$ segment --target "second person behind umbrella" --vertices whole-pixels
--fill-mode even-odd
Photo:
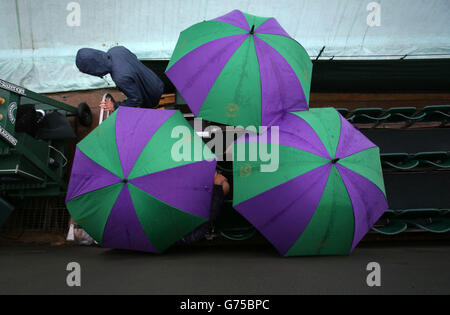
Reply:
[[[213,230],[214,224],[221,211],[222,205],[223,207],[224,197],[228,194],[230,190],[230,186],[226,177],[219,173],[215,172],[214,179],[214,184],[213,188],[211,204],[210,209],[210,219],[198,227],[193,231],[182,238],[177,244],[191,244],[199,241],[205,238],[206,235]]]

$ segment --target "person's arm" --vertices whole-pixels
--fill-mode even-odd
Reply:
[[[126,95],[127,99],[124,101],[114,103],[114,108],[116,109],[120,106],[136,107],[143,106],[144,101],[142,95],[141,91],[132,78],[128,77],[116,82],[117,87]]]
[[[229,193],[230,187],[229,183],[227,178],[221,174],[217,172],[215,172],[214,179],[214,185],[221,185],[223,189],[223,192],[225,196]]]

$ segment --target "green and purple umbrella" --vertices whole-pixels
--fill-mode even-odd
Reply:
[[[81,141],[77,145],[66,201],[67,208],[75,221],[79,224],[98,242],[104,247],[145,251],[159,253],[208,220],[216,162],[213,154],[195,133],[179,111],[145,109],[121,107]],[[203,154],[194,153],[200,149]],[[177,156],[180,152],[186,155]]]
[[[193,25],[181,33],[165,73],[171,80],[194,114],[207,120],[235,126],[269,126],[281,117],[285,111],[304,110],[308,108],[312,67],[310,58],[304,48],[287,33],[274,18],[259,17],[236,10],[218,18]]]
[[[388,207],[386,197],[378,147],[370,141],[357,130],[332,107],[289,113],[279,122],[279,133],[277,138],[275,130],[268,130],[266,134],[241,136],[234,145],[234,208],[255,226],[276,248],[284,256],[309,255],[341,255],[351,253],[358,243]],[[275,159],[277,149],[279,159],[277,171],[265,173],[259,166],[268,164],[258,157],[252,161],[248,152],[252,145],[259,148],[262,144],[266,145]],[[239,152],[243,154],[240,162],[238,158]]]

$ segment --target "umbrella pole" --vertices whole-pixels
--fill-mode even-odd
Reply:
[[[99,120],[99,124],[98,122],[99,126],[102,122],[103,120],[104,111],[104,108],[101,108],[100,111]]]
[[[103,122],[104,112],[105,111],[104,108],[101,108],[99,118],[99,125]],[[105,102],[106,98],[106,97],[108,94],[109,93],[105,93],[102,98],[102,101],[100,102]],[[108,118],[110,113],[109,111],[106,111],[106,118]]]

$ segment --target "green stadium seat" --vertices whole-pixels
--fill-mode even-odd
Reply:
[[[384,114],[384,110],[380,108],[360,108],[356,109],[351,112],[352,116],[349,120],[353,123],[359,123],[363,124],[368,123],[379,123],[385,120],[390,117],[391,114]]]
[[[408,170],[418,166],[419,162],[415,159],[411,159],[410,155],[406,153],[384,153],[380,155],[382,164],[383,167],[392,168],[399,170]]]
[[[418,115],[414,115],[417,111],[416,107],[393,107],[388,109],[385,113],[386,114],[390,114],[390,116],[385,120],[388,122],[409,122],[413,121],[414,122],[420,120],[424,118],[426,114],[425,113],[421,113]]]
[[[435,233],[444,233],[450,231],[450,218],[448,209],[409,209],[397,217],[409,225],[414,226],[423,230]]]
[[[344,118],[348,118],[347,117],[350,112],[350,110],[346,108],[336,108],[336,109]]]
[[[372,227],[372,230],[385,235],[395,235],[405,231],[408,227],[406,223],[401,221],[394,221],[396,220],[389,222],[390,223],[386,225],[381,227]]]
[[[450,122],[450,105],[430,105],[432,106],[427,106],[422,109],[421,114],[426,114],[422,121],[432,122],[430,121],[435,121],[440,122],[443,124]]]
[[[372,230],[385,235],[395,235],[400,233],[406,230],[408,226],[407,227],[407,223],[404,222],[396,219],[396,216],[398,216],[398,211],[388,210],[383,214],[383,215],[381,219],[372,227]]]
[[[449,152],[421,152],[414,155],[414,159],[418,161],[422,166],[428,166],[440,168],[450,168],[450,156]]]

